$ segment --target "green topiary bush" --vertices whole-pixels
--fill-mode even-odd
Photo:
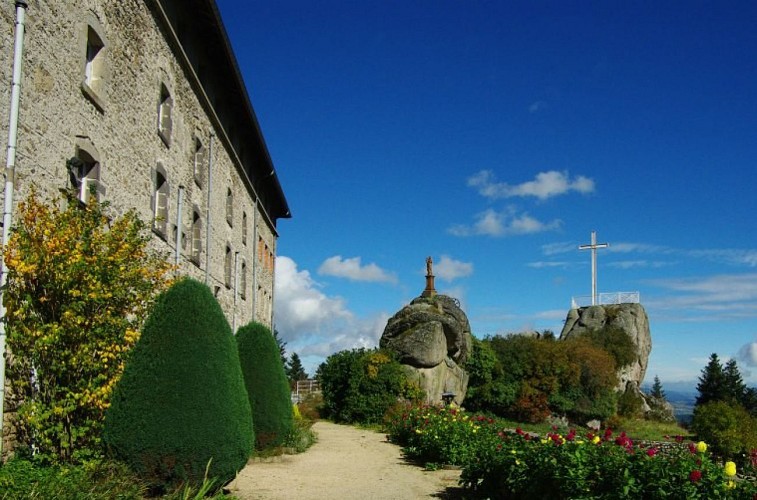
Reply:
[[[181,483],[201,484],[209,462],[208,476],[217,479],[219,487],[244,466],[252,452],[253,438],[252,417],[233,336],[221,309],[208,287],[190,278],[176,283],[159,297],[127,364],[122,378],[115,389],[111,406],[106,414],[104,440],[112,456],[124,461],[155,490],[161,491]]]
[[[242,371],[252,410],[257,449],[264,449],[281,445],[293,429],[293,410],[291,402],[291,394],[287,377],[281,359],[279,347],[270,329],[259,323],[253,322],[238,329],[236,337]]]

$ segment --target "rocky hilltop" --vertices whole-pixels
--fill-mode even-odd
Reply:
[[[461,404],[465,396],[468,382],[468,374],[461,366],[468,358],[472,344],[470,324],[457,300],[449,296],[433,294],[416,298],[389,319],[380,341],[380,347],[396,352],[401,363],[406,367],[410,380],[416,382],[425,391],[428,403],[438,403],[442,401],[442,393],[453,393],[455,403]]]
[[[621,368],[618,374],[619,382],[618,391],[624,391],[629,389],[629,383],[633,385],[633,389],[638,392],[647,370],[649,356],[652,346],[651,336],[648,317],[642,305],[637,303],[590,306],[569,310],[560,338],[564,339],[593,330],[600,330],[606,327],[614,327],[625,331],[631,338],[636,346],[636,354],[635,359],[631,364]]]

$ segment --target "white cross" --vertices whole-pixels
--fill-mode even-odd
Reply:
[[[590,249],[592,252],[592,305],[596,305],[597,293],[597,260],[596,253],[597,249],[610,247],[608,243],[603,243],[597,244],[596,239],[596,231],[591,231],[591,244],[587,245],[580,245],[578,250],[583,250]]]

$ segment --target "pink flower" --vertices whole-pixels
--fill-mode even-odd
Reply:
[[[702,475],[701,471],[695,469],[690,473],[689,478],[691,482],[695,483],[699,481],[701,479]]]

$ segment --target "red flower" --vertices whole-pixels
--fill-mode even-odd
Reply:
[[[689,450],[692,454],[696,454],[697,452],[696,448],[696,444],[694,444],[693,442],[688,444],[690,445],[688,446]]]
[[[681,443],[683,440],[684,439],[682,435],[676,435],[675,438],[676,442]]]
[[[695,469],[690,473],[689,478],[691,482],[695,483],[699,481],[701,479],[702,475],[701,471]]]
[[[657,448],[651,448],[647,449],[646,453],[649,457],[653,457],[657,454],[658,450]]]

